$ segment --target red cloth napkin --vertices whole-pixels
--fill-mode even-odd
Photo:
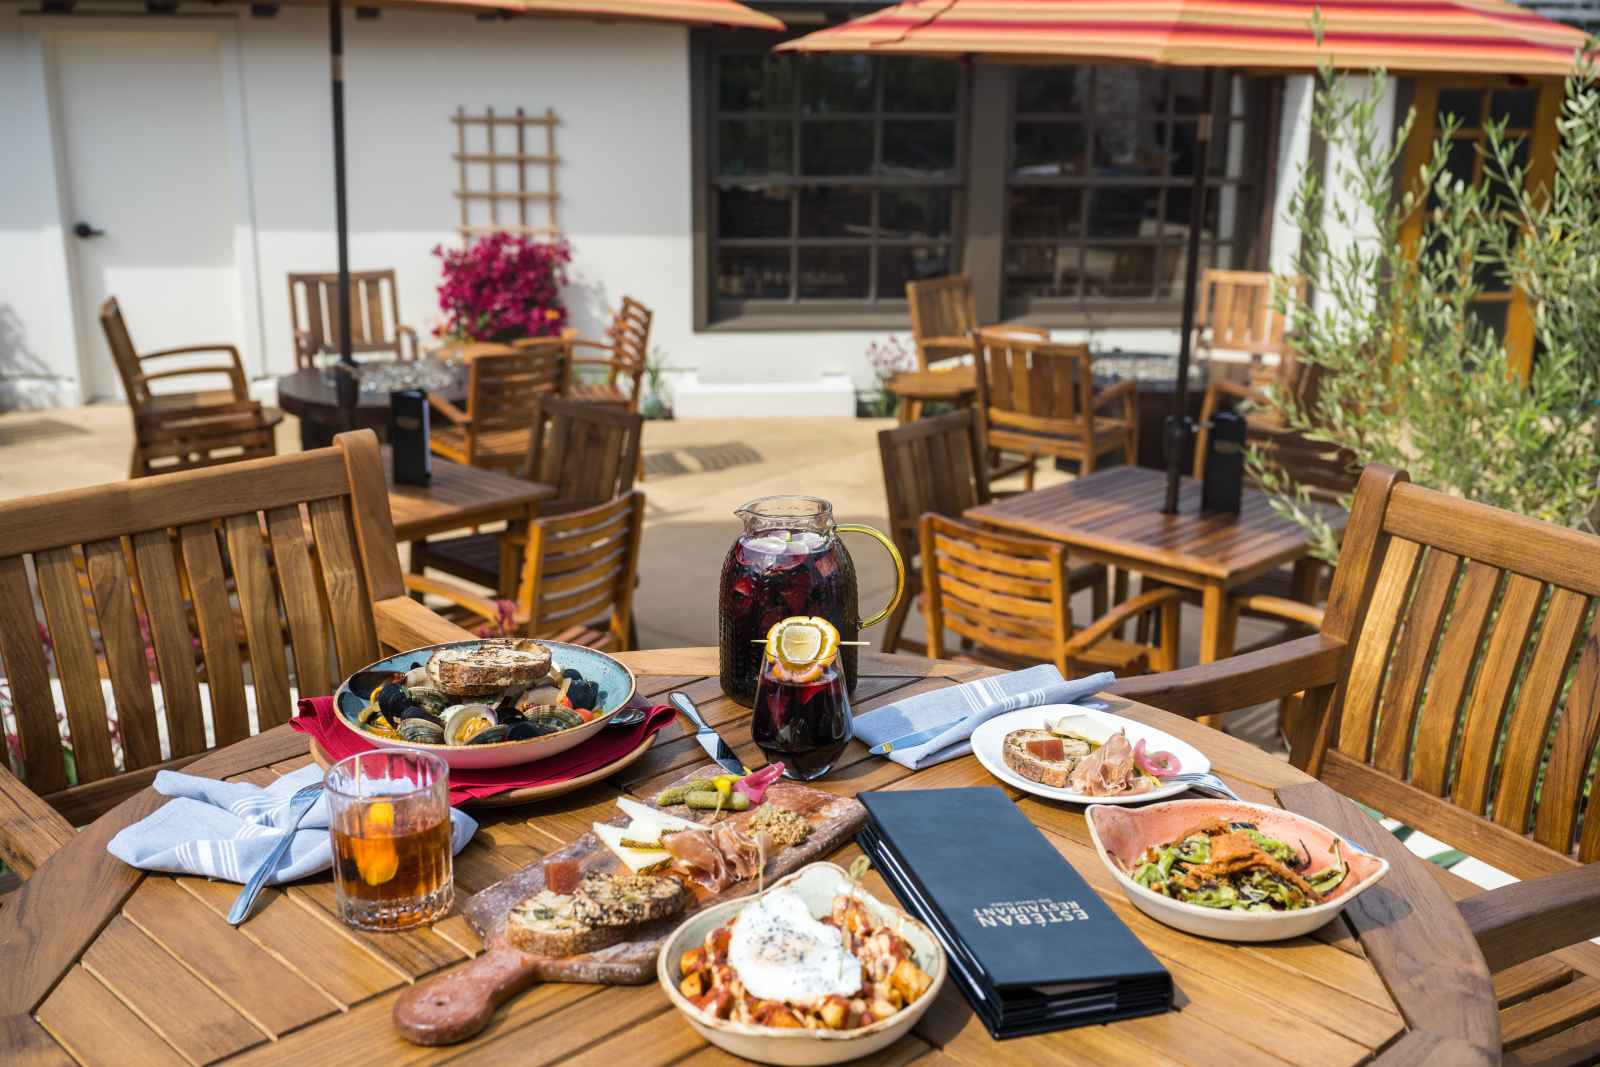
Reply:
[[[644,721],[629,728],[604,728],[575,748],[539,761],[495,769],[450,769],[450,803],[455,806],[467,800],[487,797],[515,789],[551,784],[572,779],[606,766],[638,747],[642,742],[674,719],[676,712],[667,705],[651,706]],[[326,754],[334,760],[377,748],[337,722],[332,697],[301,698],[291,729],[315,738]]]

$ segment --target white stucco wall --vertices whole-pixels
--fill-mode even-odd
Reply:
[[[346,78],[352,267],[396,267],[405,320],[424,332],[437,322],[435,245],[455,240],[455,130],[448,118],[460,104],[472,111],[553,108],[559,116],[561,223],[576,250],[568,299],[581,332],[595,336],[623,293],[637,297],[656,311],[654,343],[672,369],[705,383],[773,383],[771,390],[740,391],[736,406],[755,415],[793,410],[783,383],[850,381],[858,389],[874,384],[863,350],[882,330],[810,332],[694,332],[688,32],[680,28],[530,19],[483,23],[470,17],[390,10],[374,21],[346,18]],[[287,8],[270,20],[234,12],[221,47],[231,48],[240,102],[232,147],[244,172],[242,218],[253,223],[253,241],[240,243],[242,303],[238,342],[252,375],[265,379],[292,367],[285,275],[290,271],[332,269],[335,261],[326,17],[317,9]],[[74,240],[61,231],[72,220],[52,135],[42,35],[89,24],[91,20],[24,18],[9,6],[0,10],[0,158],[6,159],[6,195],[0,198],[0,405],[77,402],[79,376],[71,281]],[[1175,350],[1176,330],[1060,331],[1062,340],[1087,339],[1099,349]],[[163,20],[132,16],[121,23],[135,29],[157,28]],[[1285,179],[1298,162],[1286,144]],[[117,20],[94,19],[95,28],[118,25]]]

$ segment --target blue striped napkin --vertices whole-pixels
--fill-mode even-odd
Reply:
[[[1109,686],[1115,679],[1114,673],[1104,672],[1069,682],[1052,663],[920,694],[889,704],[855,718],[854,736],[871,748],[888,743],[888,758],[914,771],[971,753],[970,735],[986,720],[1006,712],[1052,704],[1077,702]],[[948,727],[929,738],[915,736],[942,726]]]

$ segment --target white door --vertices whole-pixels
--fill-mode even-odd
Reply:
[[[97,317],[104,297],[115,296],[139,351],[215,342],[240,344],[240,288],[234,257],[235,185],[224,106],[222,65],[218,37],[211,32],[67,30],[53,35],[59,127],[65,166],[69,240],[76,254],[76,302],[80,323],[80,369],[87,398],[114,398],[124,393]],[[177,388],[214,387],[210,382],[190,380]],[[199,356],[193,362],[214,364],[216,356]]]

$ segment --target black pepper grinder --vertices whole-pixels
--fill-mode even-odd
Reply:
[[[1241,509],[1244,478],[1245,447],[1247,426],[1244,416],[1224,410],[1213,415],[1209,423],[1206,453],[1204,457],[1201,512],[1238,514]]]

